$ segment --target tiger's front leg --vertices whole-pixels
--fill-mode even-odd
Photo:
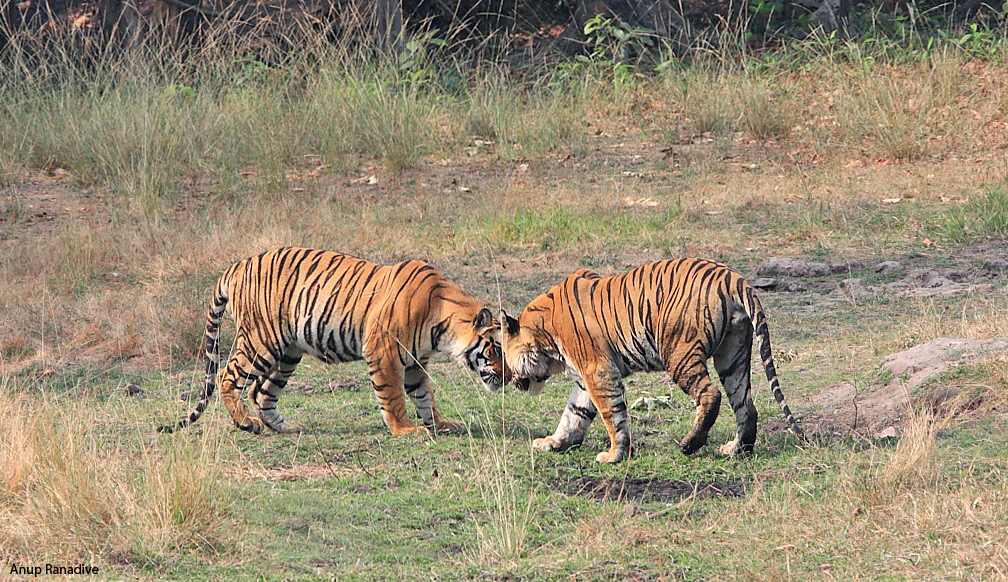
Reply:
[[[533,448],[543,451],[564,451],[581,444],[591,423],[597,414],[597,410],[588,393],[581,378],[576,378],[566,406],[554,434],[548,437],[538,438],[533,441]]]
[[[382,356],[367,358],[369,369],[369,373],[377,399],[382,409],[383,422],[395,436],[425,430],[425,427],[415,425],[408,417],[403,385],[403,366],[399,363],[397,353],[390,357]]]
[[[406,368],[404,378],[404,388],[406,393],[415,405],[417,416],[428,430],[435,432],[462,432],[464,429],[463,424],[447,420],[442,417],[435,404],[433,387],[429,377],[425,370],[426,362],[421,362],[413,366]]]
[[[596,456],[596,462],[616,463],[621,461],[629,456],[631,440],[628,407],[626,401],[624,388],[619,378],[607,372],[601,372],[587,378],[587,391],[601,416],[610,438],[610,447],[608,451],[600,453]]]

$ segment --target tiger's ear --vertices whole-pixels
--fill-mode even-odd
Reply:
[[[478,331],[494,325],[492,314],[489,309],[483,308],[476,315],[473,321],[473,325]]]
[[[519,324],[518,320],[512,317],[502,309],[500,313],[501,320],[504,324],[504,327],[507,335],[512,336],[517,335],[519,331]]]

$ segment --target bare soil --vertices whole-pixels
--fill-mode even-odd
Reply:
[[[606,500],[624,502],[675,502],[687,497],[702,499],[717,497],[742,497],[746,494],[747,482],[740,479],[729,480],[695,481],[631,478],[607,478],[583,475],[559,482],[555,485],[569,495],[581,496],[598,501]]]

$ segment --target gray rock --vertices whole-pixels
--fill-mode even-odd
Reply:
[[[834,274],[845,274],[853,271],[862,269],[864,265],[861,261],[855,260],[850,260],[848,261],[842,261],[830,263],[830,271]]]
[[[961,338],[939,338],[898,353],[883,358],[882,368],[890,372],[896,383],[903,383],[907,391],[911,391],[922,385],[926,380],[951,368],[977,359],[1003,353],[1008,353],[1008,337],[981,340]]]
[[[797,277],[821,277],[831,274],[831,267],[826,263],[783,258],[768,258],[756,268],[755,274],[760,277],[778,277],[782,276]]]
[[[873,286],[866,286],[860,278],[850,278],[842,280],[840,288],[841,293],[845,296],[856,300],[875,297],[879,290]]]
[[[984,270],[993,274],[998,274],[1008,272],[1008,260],[1004,259],[995,259],[984,263]]]
[[[900,262],[890,260],[879,263],[874,267],[874,271],[876,274],[887,275],[902,270],[903,266]]]

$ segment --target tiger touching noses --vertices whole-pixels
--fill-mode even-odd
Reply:
[[[610,450],[597,454],[596,461],[616,463],[629,456],[631,441],[627,400],[621,380],[634,372],[667,370],[677,385],[696,402],[696,413],[692,428],[678,445],[687,456],[703,446],[719,411],[721,395],[709,377],[706,361],[711,356],[736,418],[736,436],[719,449],[725,455],[752,452],[756,436],[757,412],[751,400],[750,365],[753,334],[760,339],[760,355],[772,392],[796,437],[805,438],[782,395],[774,364],[765,314],[752,287],[743,277],[722,264],[707,260],[690,258],[654,262],[619,275],[604,278],[588,270],[578,270],[528,304],[517,320],[502,311],[505,327],[503,342],[506,362],[519,389],[538,395],[548,377],[567,370],[575,383],[554,435],[534,440],[533,447],[545,451],[562,451],[581,443],[592,420],[600,412],[610,439]]]
[[[277,410],[277,400],[304,354],[311,354],[328,363],[366,359],[371,382],[382,411],[382,419],[395,436],[420,430],[459,431],[461,424],[444,419],[435,404],[434,390],[425,368],[434,352],[446,352],[477,374],[487,390],[496,390],[511,380],[502,360],[500,327],[492,313],[423,261],[410,261],[384,266],[335,252],[303,248],[278,248],[233,264],[218,280],[208,314],[204,340],[206,373],[201,399],[193,412],[173,425],[158,427],[159,432],[171,432],[196,421],[205,409],[219,379],[221,398],[238,428],[258,434],[266,427],[281,433],[301,432],[305,427],[285,420]],[[235,342],[222,372],[218,368],[220,322],[225,310],[230,310],[236,323]],[[405,396],[409,397],[423,426],[416,426],[407,416]],[[250,386],[251,414],[238,393]]]

